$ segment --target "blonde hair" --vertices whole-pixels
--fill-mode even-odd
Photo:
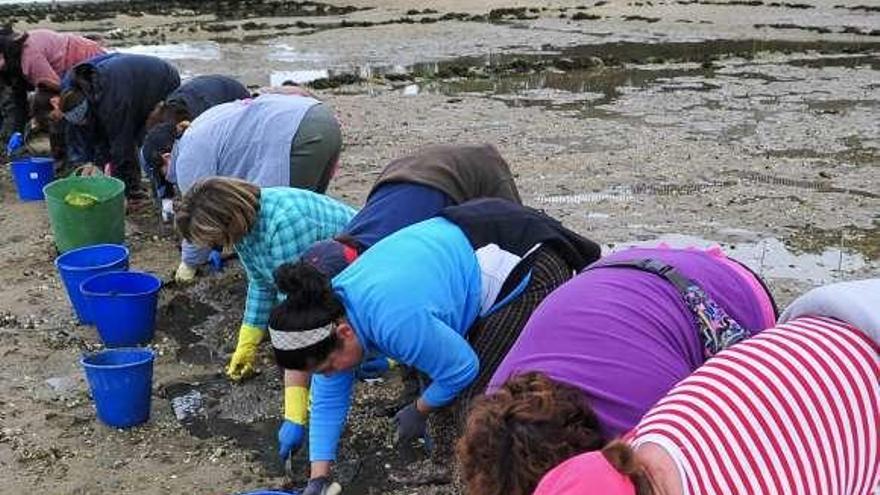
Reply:
[[[176,217],[176,226],[179,233],[187,240],[198,246],[230,248],[248,234],[257,219],[260,205],[260,190],[258,186],[243,180],[225,177],[211,177],[199,180],[184,196]]]
[[[191,125],[191,120],[185,120],[179,121],[176,125],[175,129],[177,137],[180,138],[183,134]]]

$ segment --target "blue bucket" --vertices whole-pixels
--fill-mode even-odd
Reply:
[[[85,280],[79,287],[93,317],[99,334],[106,347],[119,347],[132,346],[148,342],[153,339],[158,292],[163,282],[154,275],[145,272],[127,271],[101,273]]]
[[[117,428],[126,428],[148,421],[150,412],[154,353],[151,349],[137,348],[121,348],[107,350],[84,356],[80,362],[84,369],[95,404],[98,418],[107,425]]]
[[[43,187],[54,180],[54,161],[52,158],[36,157],[29,157],[15,160],[11,163],[12,174],[20,200],[27,201],[44,200]]]
[[[128,270],[129,262],[129,251],[125,246],[114,244],[98,244],[68,251],[56,258],[55,264],[67,292],[70,301],[80,322],[84,324],[92,324],[94,320],[80,291],[80,286],[83,281],[101,272]]]

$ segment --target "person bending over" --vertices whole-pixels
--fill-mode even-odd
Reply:
[[[775,324],[774,303],[758,277],[717,249],[708,250],[658,248],[629,248],[605,257],[549,295],[531,316],[523,332],[491,378],[486,395],[473,405],[457,448],[462,476],[471,493],[494,495],[529,495],[545,472],[574,452],[594,450],[632,428],[656,401],[718,351]]]
[[[269,333],[277,361],[286,371],[286,390],[305,396],[311,383],[311,415],[309,423],[309,444],[312,469],[307,495],[320,494],[329,485],[330,465],[335,459],[337,446],[350,404],[354,380],[353,368],[373,356],[388,357],[424,372],[431,382],[418,398],[395,415],[398,442],[404,444],[425,436],[428,414],[455,401],[464,408],[470,396],[483,387],[502,356],[516,339],[529,314],[547,294],[599,256],[599,247],[538,212],[502,199],[480,199],[444,209],[440,216],[406,227],[380,241],[332,280],[307,262],[282,266],[276,274],[276,285],[289,297],[271,312]],[[304,440],[306,410],[289,410],[279,433],[282,458],[299,448]],[[450,438],[433,435],[437,447],[452,443]],[[302,398],[292,397],[288,404],[301,404]]]

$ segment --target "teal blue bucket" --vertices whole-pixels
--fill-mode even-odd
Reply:
[[[13,178],[20,200],[25,201],[39,201],[45,199],[43,191],[44,186],[45,186],[54,180],[54,160],[50,158],[38,157],[28,157],[14,160],[11,165],[11,169]]]
[[[150,414],[154,353],[150,348],[118,348],[101,351],[84,356],[81,360],[95,404],[98,418],[107,425],[116,428],[127,428],[146,422]]]
[[[154,334],[156,310],[158,299],[158,293],[162,285],[161,279],[149,273],[133,271],[111,271],[97,274],[83,281],[79,289],[105,347],[127,347],[146,343],[152,340]]]
[[[128,270],[129,264],[129,250],[125,246],[113,244],[97,244],[68,251],[56,258],[55,264],[64,285],[72,306],[79,321],[83,324],[91,324],[95,321],[88,302],[83,296],[81,290],[82,282],[97,274],[112,271]]]

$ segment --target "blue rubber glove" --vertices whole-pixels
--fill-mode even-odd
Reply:
[[[24,140],[23,136],[21,132],[16,132],[11,134],[7,143],[6,148],[6,154],[10,157],[24,145]]]
[[[305,436],[306,428],[302,425],[285,419],[278,431],[279,455],[283,461],[302,447]]]
[[[209,263],[211,267],[212,272],[218,273],[223,270],[223,264],[224,264],[221,251],[214,249],[210,252],[209,259]]]
[[[356,378],[360,380],[368,380],[378,378],[386,372],[392,367],[392,361],[383,356],[368,359],[362,362],[358,368],[356,368],[355,373]]]

